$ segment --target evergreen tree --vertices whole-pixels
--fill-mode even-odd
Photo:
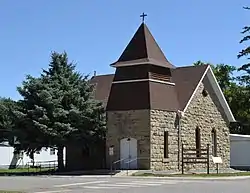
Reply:
[[[244,28],[243,26],[243,31],[241,32],[244,36],[242,40],[240,42],[242,45],[243,43],[247,44],[250,39],[250,26],[245,26]],[[250,47],[248,44],[244,49],[239,52],[238,57],[239,58],[243,57],[247,57],[247,61],[248,60],[250,59],[249,57],[250,51]],[[247,72],[248,73],[248,77],[247,81],[249,81],[250,81],[249,77],[250,75],[250,64],[248,61],[247,63],[241,66],[240,70],[243,70]],[[250,8],[248,7],[244,7],[245,8],[243,9],[250,10]],[[250,84],[249,82],[248,83]]]
[[[9,98],[0,98],[0,142],[5,141],[7,141],[12,142],[13,140],[13,129],[12,131],[14,124],[14,116],[13,112],[17,109],[17,103]]]
[[[249,61],[250,57],[249,58],[250,50],[249,42],[250,38],[250,26],[245,26],[244,28],[243,26],[243,31],[241,32],[244,36],[240,42],[240,43],[245,45],[245,48],[239,52],[238,57],[239,58],[245,57],[246,59],[246,63],[242,65],[239,69],[242,73],[238,78],[239,82],[243,89],[240,100],[242,101],[241,105],[243,105],[240,107],[245,109],[240,113],[242,118],[241,123],[243,130],[245,134],[250,134],[250,65]],[[250,10],[250,8],[248,7],[244,7],[244,9],[249,10]]]
[[[17,125],[22,128],[22,134],[19,134],[22,146],[27,151],[32,151],[41,149],[43,147],[52,147],[56,146],[58,150],[58,165],[59,169],[63,169],[63,148],[67,145],[71,144],[89,147],[95,143],[95,141],[102,139],[105,135],[104,109],[101,103],[94,100],[93,95],[93,91],[94,87],[89,83],[88,76],[83,76],[79,73],[75,71],[75,65],[68,62],[67,54],[63,53],[61,54],[54,52],[51,57],[51,61],[48,70],[43,70],[41,77],[37,78],[27,76],[26,81],[24,81],[22,86],[17,89],[23,98],[21,102],[24,110],[17,112],[18,118]]]

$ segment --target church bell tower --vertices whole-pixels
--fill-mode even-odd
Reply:
[[[107,105],[107,128],[108,130],[106,140],[108,165],[115,164],[114,167],[124,169],[149,169],[150,165],[150,109],[164,109],[166,105],[164,102],[164,98],[168,93],[169,89],[174,89],[174,83],[171,76],[171,69],[175,68],[166,58],[150,32],[147,26],[144,22],[144,18],[145,14],[143,14],[143,21],[127,46],[117,61],[110,65],[116,68]],[[113,148],[113,155],[108,155],[110,146]]]

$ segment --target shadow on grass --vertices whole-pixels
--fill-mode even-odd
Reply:
[[[110,172],[110,170],[83,170],[71,171],[67,170],[61,171],[56,170],[34,171],[26,171],[19,169],[11,169],[7,170],[0,170],[0,176],[34,176],[45,175],[49,175],[68,176],[72,176],[91,175],[113,175],[117,173],[119,172]]]
[[[0,171],[0,176],[28,176],[43,175],[52,175],[52,174],[56,172],[54,171],[45,171],[33,172],[35,171],[30,172],[26,171],[27,172],[23,171]],[[0,192],[1,193],[1,190]]]

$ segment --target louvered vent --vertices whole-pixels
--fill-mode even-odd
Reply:
[[[157,73],[155,73],[151,72],[150,75],[151,79],[163,81],[168,82],[170,82],[170,76]]]

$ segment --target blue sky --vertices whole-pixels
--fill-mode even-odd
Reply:
[[[249,24],[250,11],[245,11],[241,7],[249,5],[249,0],[212,0],[208,1],[200,0],[156,0],[152,1],[136,0],[71,0],[44,0],[40,1],[28,0],[0,0],[0,56],[1,60],[0,67],[0,96],[16,99],[20,98],[15,86],[19,86],[27,73],[37,77],[43,68],[47,68],[50,58],[51,51],[67,52],[70,60],[77,62],[77,69],[83,73],[88,74],[96,70],[98,74],[113,73],[114,69],[108,65],[118,59],[123,50],[141,23],[140,13],[147,12],[146,23],[168,59],[176,66],[190,65],[197,60],[214,63],[224,63],[239,66],[245,61],[237,59],[237,53],[244,47],[238,43],[242,36],[240,32],[243,26]]]

